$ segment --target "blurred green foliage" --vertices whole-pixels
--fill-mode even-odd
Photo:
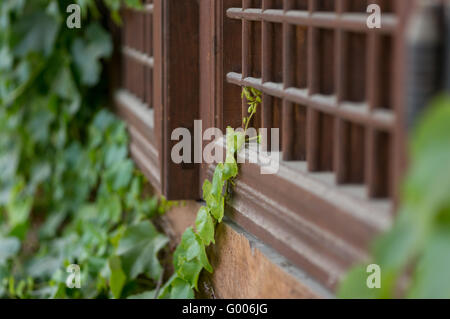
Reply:
[[[445,96],[437,99],[427,111],[413,135],[411,143],[411,160],[409,172],[403,187],[401,208],[393,229],[376,241],[373,248],[373,262],[381,267],[381,289],[369,289],[366,284],[367,277],[366,266],[358,266],[349,273],[341,285],[338,296],[345,298],[395,298],[399,297],[420,298],[450,298],[450,98]]]
[[[54,0],[1,0],[0,5],[0,298],[95,298],[154,297],[158,282],[163,273],[158,254],[167,244],[167,238],[156,230],[150,219],[163,213],[171,204],[144,194],[144,178],[136,169],[128,153],[128,139],[125,124],[101,106],[106,104],[107,91],[102,71],[102,61],[113,53],[110,34],[99,23],[100,11],[93,0],[75,0],[82,8],[83,21],[81,29],[68,29],[65,24],[67,6],[74,1]],[[82,270],[81,289],[68,289],[65,282],[67,277],[66,268],[69,264],[78,264]],[[122,2],[118,0],[104,0],[115,19],[119,20],[118,10]],[[127,0],[126,4],[139,8],[139,0]]]

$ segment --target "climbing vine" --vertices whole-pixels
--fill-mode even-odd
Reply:
[[[194,289],[198,290],[198,282],[200,274],[203,269],[211,273],[214,271],[208,260],[206,249],[210,244],[215,244],[215,231],[216,225],[222,222],[224,216],[225,202],[227,197],[228,183],[233,184],[233,179],[237,177],[238,173],[238,167],[236,159],[236,155],[242,148],[246,141],[246,133],[261,101],[261,92],[253,88],[243,88],[242,96],[248,101],[248,117],[243,117],[243,125],[244,131],[237,131],[230,127],[227,128],[226,137],[226,156],[225,163],[220,163],[216,166],[212,181],[206,180],[203,185],[203,198],[206,204],[198,210],[195,226],[195,230],[191,227],[185,231],[173,257],[175,273],[165,285],[161,291],[159,298],[182,299],[190,299],[195,297]]]

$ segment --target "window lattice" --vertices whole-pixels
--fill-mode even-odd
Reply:
[[[263,91],[263,101],[259,116],[254,123],[255,127],[281,128],[281,150],[285,161],[306,161],[311,172],[334,172],[337,184],[355,184],[366,185],[370,198],[384,198],[392,196],[393,144],[396,122],[391,74],[394,74],[394,37],[397,26],[396,1],[386,0],[371,1],[357,0],[242,0],[242,7],[234,7],[227,10],[228,18],[242,21],[241,37],[242,43],[241,70],[236,73],[236,67],[227,70],[227,81],[238,86],[251,86]],[[382,29],[370,29],[366,26],[368,3],[380,4],[383,14]],[[243,103],[242,112],[245,117],[247,111],[247,104]]]

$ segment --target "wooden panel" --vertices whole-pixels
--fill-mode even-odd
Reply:
[[[154,81],[154,72],[155,65],[153,53],[153,24],[155,13],[155,8],[152,0],[146,0],[143,9],[139,11],[130,9],[123,10],[123,20],[122,35],[118,50],[121,56],[122,76],[122,82],[114,97],[117,112],[127,123],[131,139],[130,150],[132,156],[135,160],[139,167],[159,193],[161,192],[161,174],[159,154],[160,144],[160,121],[154,118],[160,119],[159,108],[154,109],[154,85],[161,81]],[[160,13],[155,16],[160,18]]]
[[[194,120],[198,119],[199,112],[198,108],[199,104],[199,6],[198,1],[192,0],[181,1],[175,0],[155,0],[155,7],[158,12],[155,28],[155,63],[158,67],[154,70],[157,78],[155,85],[157,122],[161,123],[161,138],[160,157],[162,193],[171,200],[196,199],[200,198],[198,183],[198,165],[190,164],[185,163],[175,164],[171,158],[172,148],[178,141],[171,141],[172,132],[178,128],[187,128],[194,138]]]
[[[253,124],[257,128],[280,128],[283,159],[279,173],[272,176],[261,176],[258,164],[242,164],[229,214],[233,219],[274,247],[332,290],[342,274],[350,265],[364,257],[366,249],[375,235],[389,227],[395,196],[396,177],[400,174],[396,164],[401,152],[394,147],[403,138],[398,130],[403,104],[398,96],[403,91],[395,88],[391,75],[398,73],[400,61],[394,62],[401,49],[398,44],[403,36],[404,7],[382,0],[373,2],[381,5],[383,12],[381,29],[368,29],[366,23],[368,2],[364,0],[283,0],[243,0],[238,4],[224,1],[227,20],[241,21],[241,30],[235,30],[234,40],[241,36],[242,44],[241,66],[234,64],[232,68],[221,64],[227,82],[239,87],[250,86],[263,92],[263,101],[260,114]],[[222,113],[223,121],[235,121],[239,115]],[[224,111],[229,106],[224,102],[221,106]],[[222,41],[225,50],[229,43]],[[242,114],[247,114],[243,103]]]
[[[369,196],[373,198],[392,198],[393,183],[391,178],[395,160],[392,148],[397,120],[393,107],[394,93],[390,76],[396,72],[393,60],[395,48],[392,44],[396,35],[399,8],[395,8],[384,1],[377,1],[383,8],[383,28],[370,30],[366,25],[367,1],[355,0],[319,1],[315,0],[303,1],[290,0],[286,1],[265,0],[257,1],[243,0],[240,7],[228,8],[227,17],[242,21],[242,73],[230,70],[227,76],[228,82],[243,86],[253,86],[263,92],[261,119],[253,123],[255,127],[280,128],[283,158],[288,161],[306,160],[310,172],[333,172],[338,185],[357,184],[365,185]],[[282,122],[277,121],[279,110],[279,99],[282,100]],[[386,158],[380,166],[376,158]],[[244,101],[242,113],[246,114],[246,105]],[[380,135],[385,143],[378,143]],[[283,53],[278,52],[283,47]]]

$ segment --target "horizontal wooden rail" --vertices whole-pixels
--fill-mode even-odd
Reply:
[[[361,124],[368,125],[382,131],[386,131],[390,132],[394,130],[396,121],[394,112],[390,110],[384,109],[370,110],[368,103],[354,103],[346,102],[338,103],[336,96],[326,96],[318,94],[310,95],[307,89],[289,88],[283,90],[283,84],[270,82],[262,83],[262,79],[254,78],[250,77],[242,79],[242,75],[237,73],[232,72],[227,74],[227,79],[229,83],[235,84],[241,86],[248,86],[256,88],[266,94],[287,100],[291,102],[301,104],[307,106],[324,113],[337,116],[343,119]]]
[[[333,29],[338,28],[349,31],[356,31],[365,32],[374,30],[367,27],[367,14],[357,13],[347,13],[339,14],[332,12],[316,12],[312,13],[308,11],[292,10],[270,9],[264,10],[251,8],[247,9],[235,8],[231,8],[227,10],[227,17],[234,19],[241,19],[249,21],[259,21],[277,23],[289,23],[289,24]],[[381,33],[392,33],[396,31],[398,23],[396,15],[388,13],[382,15],[382,28],[375,30]]]
[[[135,49],[126,46],[122,48],[122,53],[126,56],[131,58],[143,65],[152,68],[154,67],[154,58],[150,56]]]

